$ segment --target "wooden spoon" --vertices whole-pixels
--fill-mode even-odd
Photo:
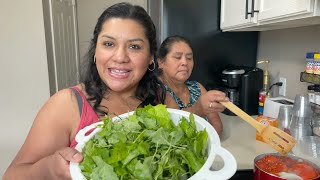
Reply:
[[[274,149],[280,153],[280,154],[285,155],[290,152],[296,143],[296,139],[285,132],[275,127],[268,125],[264,125],[258,122],[238,107],[231,102],[220,102],[220,103],[231,111],[238,116],[253,126],[258,132],[267,144],[268,144]]]

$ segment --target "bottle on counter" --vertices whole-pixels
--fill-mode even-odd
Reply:
[[[267,97],[267,91],[263,89],[261,90],[260,90],[259,94],[259,98],[258,111],[258,115],[263,115],[264,107],[265,100]]]
[[[269,86],[269,79],[268,64],[271,62],[268,60],[264,60],[256,62],[259,64],[261,63],[265,63],[266,65],[264,70],[263,87],[259,92],[259,96],[258,111],[258,115],[263,115],[264,105],[265,99],[267,98],[268,94],[267,94]]]

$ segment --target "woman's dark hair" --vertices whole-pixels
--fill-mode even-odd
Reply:
[[[102,29],[103,24],[108,20],[112,18],[116,18],[129,19],[136,21],[144,27],[144,31],[150,45],[150,52],[154,57],[157,50],[156,31],[155,27],[150,17],[146,11],[140,6],[134,5],[127,3],[120,3],[113,5],[105,10],[98,19],[98,21],[96,25],[93,33],[93,37],[90,42],[89,49],[86,55],[80,80],[85,86],[85,90],[89,97],[88,100],[93,102],[93,109],[100,114],[107,114],[108,112],[103,111],[100,104],[105,94],[108,93],[108,88],[105,84],[101,79],[98,73],[94,59],[96,47],[98,36]],[[135,96],[143,102],[138,107],[142,107],[149,104],[154,105],[160,103],[164,103],[165,95],[165,91],[161,82],[157,78],[155,72],[147,70],[145,74],[139,83]]]
[[[177,35],[173,35],[168,37],[161,43],[157,57],[158,57],[156,61],[155,59],[156,65],[156,67],[158,67],[158,61],[165,61],[165,59],[167,55],[172,49],[171,49],[173,44],[177,42],[183,42],[187,44],[191,49],[192,50],[191,42],[186,38],[182,36]],[[162,69],[158,68],[155,69],[157,69],[157,75],[162,75]]]

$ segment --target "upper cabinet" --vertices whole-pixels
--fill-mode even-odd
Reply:
[[[286,28],[303,26],[316,24],[320,24],[320,0],[280,0],[282,1],[274,0],[221,0],[221,17],[220,26],[223,31],[261,31],[275,29],[281,29]]]

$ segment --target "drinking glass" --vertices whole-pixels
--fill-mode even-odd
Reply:
[[[307,94],[299,94],[297,95],[296,95],[293,107],[291,119],[289,125],[289,130],[291,135],[297,139],[301,137],[307,136],[311,136],[312,134],[312,125],[311,121],[312,113],[311,106],[309,102],[309,98]]]
[[[309,96],[306,94],[297,94],[295,98],[294,104],[293,107],[293,115],[297,116],[298,117],[310,117],[312,116],[312,112],[311,105],[309,101]]]
[[[282,105],[282,107],[281,105],[279,109],[278,120],[278,128],[282,130],[285,130],[285,132],[288,127],[289,129],[289,124],[291,117],[292,110],[292,106],[286,106]]]
[[[308,160],[316,164],[320,164],[320,137],[316,136],[304,136],[306,137],[301,137],[297,142],[297,143],[292,150],[293,153],[297,156]]]

